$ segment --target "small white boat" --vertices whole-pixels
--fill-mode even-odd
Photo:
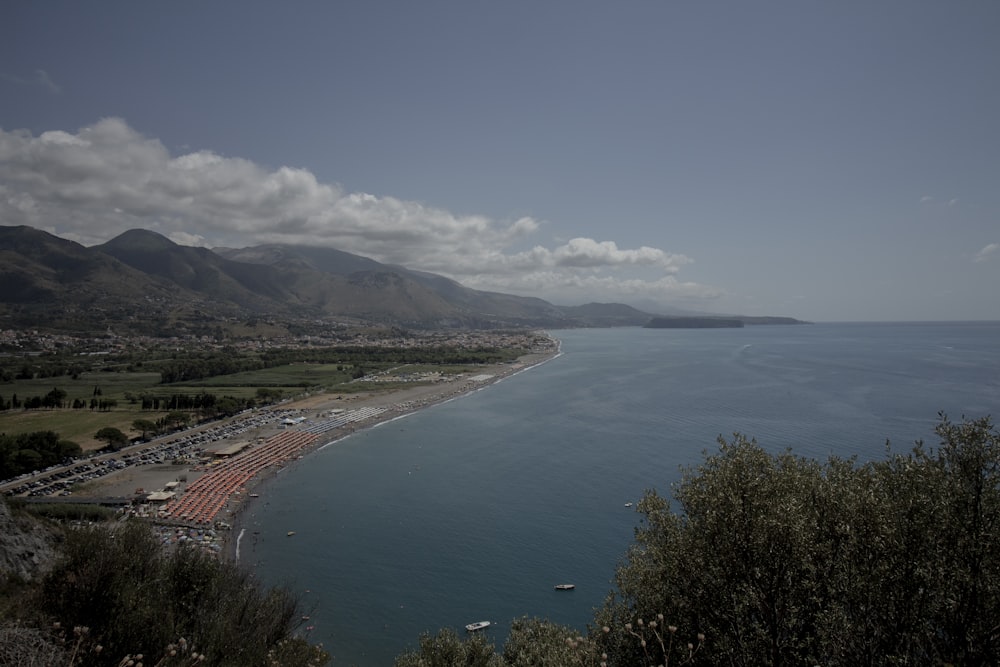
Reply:
[[[465,629],[470,632],[473,632],[481,630],[491,625],[491,621],[480,621],[472,623],[466,625]]]
[[[626,508],[634,506],[632,502],[629,502],[625,503],[625,505]]]
[[[559,584],[554,586],[555,590],[572,590],[575,588],[575,584]]]

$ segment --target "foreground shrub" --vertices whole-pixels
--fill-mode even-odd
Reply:
[[[322,664],[326,657],[322,652],[294,651],[293,633],[302,618],[297,601],[285,590],[261,588],[249,573],[192,548],[183,548],[167,553],[150,532],[148,525],[135,521],[119,525],[113,530],[98,528],[69,531],[60,562],[45,578],[38,592],[38,607],[63,627],[85,628],[87,639],[80,652],[83,665],[116,665],[127,655],[157,656],[149,665],[181,645],[190,654],[203,655],[205,664],[239,667],[272,664],[273,655],[302,655],[302,663],[286,659],[280,664]]]
[[[495,653],[493,645],[486,639],[484,634],[476,633],[463,640],[452,629],[443,629],[436,635],[425,634],[420,637],[418,649],[399,656],[395,661],[395,667],[503,667],[503,663]]]
[[[0,665],[14,667],[50,667],[54,665],[66,665],[69,660],[69,655],[62,645],[49,633],[36,628],[26,627],[17,624],[5,623],[0,626]]]
[[[497,654],[494,647],[482,634],[472,634],[463,639],[450,629],[441,630],[436,636],[426,634],[421,637],[418,650],[406,653],[396,658],[395,667],[555,667],[574,666],[607,667],[609,658],[597,639],[598,635],[611,633],[611,628],[602,628],[595,636],[587,637],[570,628],[541,619],[524,617],[513,621],[510,632],[501,652]],[[632,636],[636,648],[646,661],[633,663],[637,665],[689,665],[701,649],[703,637],[699,637],[697,644],[675,642],[676,628],[660,624],[655,620],[645,623],[640,620],[635,626],[629,624],[619,629]],[[652,662],[654,653],[662,659],[658,662]]]
[[[772,455],[741,435],[720,443],[720,452],[686,474],[674,493],[681,512],[673,513],[667,500],[650,491],[638,506],[644,517],[625,565],[616,573],[617,590],[597,616],[597,624],[616,628],[663,612],[686,636],[707,635],[706,651],[693,657],[698,663],[736,665],[793,665],[1000,664],[1000,469],[1000,439],[988,418],[953,424],[943,417],[935,430],[941,441],[935,450],[918,443],[909,454],[890,455],[884,461],[863,465],[835,458],[823,464],[787,453]],[[618,630],[597,637],[615,665],[660,664],[662,656],[647,660],[629,633]]]

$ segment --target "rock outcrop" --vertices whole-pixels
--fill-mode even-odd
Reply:
[[[11,577],[30,582],[43,574],[51,565],[55,558],[55,535],[40,523],[31,519],[23,519],[13,516],[5,502],[0,501],[0,577]]]

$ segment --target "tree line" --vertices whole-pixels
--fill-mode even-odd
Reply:
[[[179,392],[165,395],[140,394],[135,400],[143,411],[184,410],[197,411],[209,416],[227,416],[256,405],[258,400],[251,398],[239,398],[227,395],[221,397],[208,391],[191,394]],[[67,391],[57,387],[44,395],[31,397],[21,400],[15,393],[7,400],[0,394],[0,410],[22,409],[26,410],[43,409],[86,409],[108,411],[118,406],[118,400],[95,396],[89,399],[76,398],[71,401],[66,401]],[[258,391],[258,398],[265,400],[281,395],[281,391]]]
[[[38,378],[45,378],[67,376],[77,378],[82,373],[89,369],[89,366],[57,360],[52,362],[34,363],[21,363],[17,368],[0,366],[0,383],[5,383],[17,380],[28,380]]]
[[[521,352],[494,348],[464,349],[446,346],[419,348],[408,348],[357,346],[341,346],[324,348],[291,348],[270,350],[259,354],[239,351],[234,349],[223,354],[213,353],[190,353],[144,364],[144,368],[159,371],[162,384],[191,381],[219,376],[278,367],[296,363],[339,364],[350,366],[416,363],[449,365],[498,363],[516,358]]]
[[[236,399],[230,396],[221,397],[209,392],[200,392],[195,394],[175,393],[163,396],[146,394],[140,394],[139,401],[141,409],[146,411],[177,410],[185,410],[207,412],[214,412],[221,402],[231,401],[239,408],[255,405],[254,399]]]
[[[20,409],[28,410],[51,409],[62,409],[66,408],[76,410],[87,409],[101,411],[108,411],[118,406],[117,399],[108,399],[95,395],[88,400],[79,396],[71,401],[67,401],[67,392],[61,388],[55,387],[44,395],[36,395],[22,399],[14,392],[8,400],[0,394],[0,411]]]
[[[160,373],[160,384],[185,382],[238,373],[261,370],[296,363],[340,363],[352,366],[362,364],[369,365],[411,363],[442,364],[486,364],[499,363],[516,358],[522,351],[481,346],[468,349],[444,345],[418,348],[347,345],[321,348],[283,348],[264,351],[244,350],[231,346],[216,350],[156,350],[87,357],[82,362],[80,356],[62,352],[33,356],[29,361],[14,357],[0,359],[0,383],[43,378],[66,377],[77,379],[85,372],[146,371]]]
[[[48,467],[78,456],[82,453],[80,446],[73,442],[61,439],[55,431],[38,431],[14,435],[0,434],[0,479],[8,479],[24,473]]]

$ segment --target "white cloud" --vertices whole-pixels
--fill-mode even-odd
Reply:
[[[973,259],[974,262],[982,262],[990,259],[1000,251],[1000,243],[990,243],[979,250],[975,255]]]
[[[703,285],[678,281],[676,276],[692,259],[653,247],[621,248],[613,241],[578,237],[550,248],[536,242],[530,250],[521,251],[544,227],[531,217],[503,221],[477,215],[461,216],[416,202],[343,191],[340,185],[321,183],[308,169],[285,166],[270,171],[248,160],[198,150],[173,157],[160,141],[142,136],[121,119],[107,118],[76,132],[48,131],[36,137],[24,131],[0,131],[0,217],[5,223],[35,226],[87,245],[101,243],[133,227],[152,229],[183,245],[239,247],[264,243],[306,244],[333,247],[386,262],[447,275],[473,287],[541,296],[611,301],[636,296],[667,299],[673,296],[716,298],[721,292]]]
[[[179,245],[195,247],[203,247],[206,245],[204,237],[196,234],[190,234],[186,232],[172,232],[166,235],[170,240]]]
[[[639,299],[664,304],[684,300],[714,300],[726,295],[722,290],[697,283],[679,281],[673,276],[665,276],[651,280],[596,274],[538,270],[519,274],[511,274],[504,276],[473,276],[462,282],[470,287],[524,294],[547,294],[549,299],[561,303],[577,303],[585,301],[620,301],[627,302]]]
[[[659,249],[644,246],[634,250],[620,250],[614,241],[597,242],[587,238],[574,238],[564,245],[557,248],[554,253],[557,266],[585,267],[623,265],[648,265],[659,266],[672,273],[691,260],[683,255],[670,255]]]

